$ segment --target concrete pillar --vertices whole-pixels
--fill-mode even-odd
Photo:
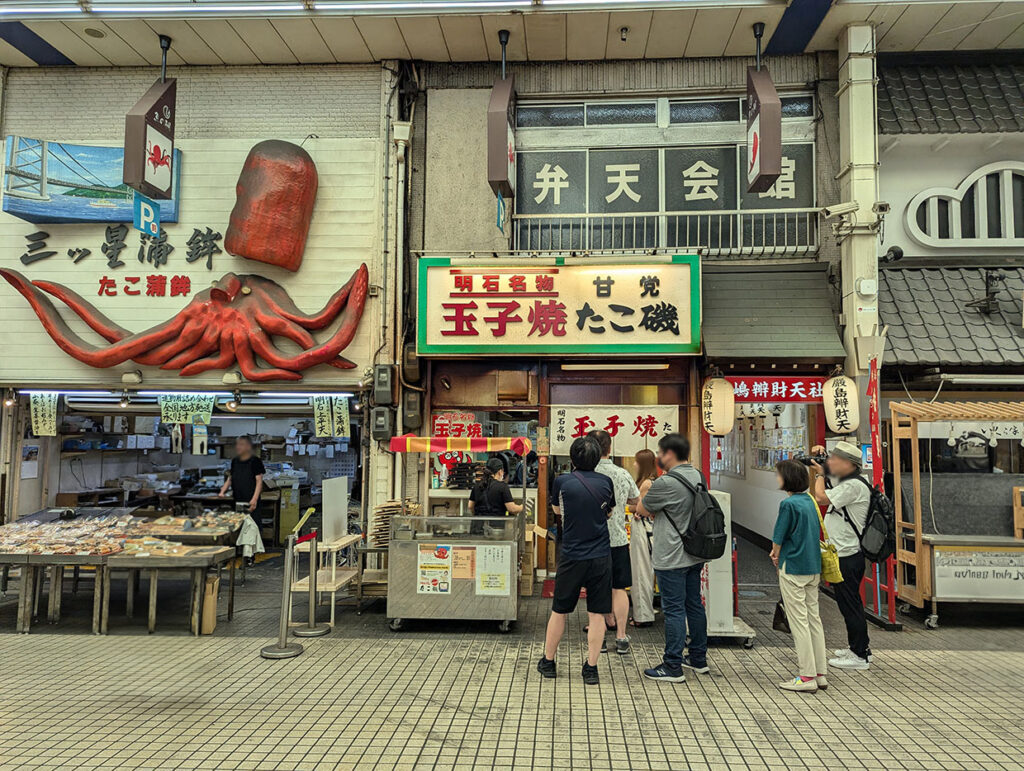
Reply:
[[[878,332],[878,240],[879,218],[874,206],[878,200],[878,174],[875,31],[871,24],[852,24],[843,29],[838,38],[839,56],[838,92],[840,145],[839,181],[840,203],[857,203],[857,209],[831,217],[828,221],[840,244],[842,303],[847,374],[855,378],[862,397],[861,436],[869,434],[865,394],[872,341]]]

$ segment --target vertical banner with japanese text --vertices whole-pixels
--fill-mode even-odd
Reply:
[[[317,395],[312,397],[315,436],[319,438],[332,437],[350,437],[348,396]]]
[[[57,436],[57,407],[59,395],[55,392],[30,393],[30,404],[32,431],[35,436]]]
[[[658,441],[663,435],[678,431],[679,406],[645,405],[589,406],[553,405],[550,409],[550,455],[567,455],[574,440],[594,430],[608,431],[612,439],[612,456],[617,457],[628,457],[643,449],[656,449]]]
[[[334,396],[332,399],[332,412],[334,437],[350,437],[350,425],[349,402],[347,396]]]

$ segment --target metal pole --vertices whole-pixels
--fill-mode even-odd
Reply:
[[[159,42],[162,53],[161,76],[161,82],[166,82],[166,77],[167,55],[170,48],[172,40],[169,36],[161,34],[159,37]]]
[[[296,537],[293,533],[287,536],[285,556],[281,607],[279,625],[279,635],[277,643],[263,647],[259,653],[263,658],[272,659],[282,659],[295,657],[302,653],[303,647],[300,643],[288,642],[288,618],[291,602],[292,564]]]
[[[316,619],[317,587],[318,557],[318,532],[314,530],[310,541],[309,586],[308,626],[293,630],[293,634],[298,637],[315,637],[327,634],[331,628],[329,624],[317,624]]]
[[[765,29],[765,23],[761,22],[758,22],[753,25],[753,31],[756,41],[756,67],[757,71],[761,71],[762,43],[762,39]]]
[[[506,28],[498,31],[499,40],[502,52],[502,80],[506,80],[506,72],[507,64],[506,49],[510,36],[510,32]]]

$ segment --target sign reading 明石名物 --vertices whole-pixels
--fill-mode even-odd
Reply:
[[[611,355],[675,354],[700,353],[700,260],[695,256],[677,256],[661,261],[615,264],[556,261],[506,265],[477,261],[454,264],[449,258],[423,258],[419,260],[419,305],[418,350],[419,354],[520,354],[553,355],[596,353]]]

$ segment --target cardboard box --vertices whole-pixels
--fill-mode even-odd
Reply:
[[[529,573],[530,574],[523,573],[520,578],[519,587],[520,596],[532,596],[534,592],[534,578],[532,568]]]
[[[217,620],[217,601],[219,589],[220,578],[216,575],[207,575],[204,590],[204,601],[201,623],[201,634],[206,635],[210,635],[215,631]]]

